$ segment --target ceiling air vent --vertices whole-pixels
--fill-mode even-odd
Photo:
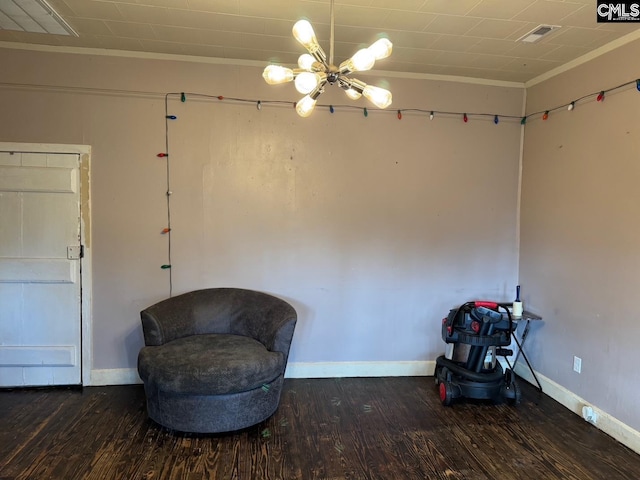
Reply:
[[[9,30],[30,32],[48,34],[67,35],[78,36],[71,26],[44,0],[0,0],[0,30]]]
[[[538,41],[542,38],[550,33],[554,30],[560,28],[560,26],[554,25],[540,25],[534,29],[517,40],[525,43],[534,43]]]

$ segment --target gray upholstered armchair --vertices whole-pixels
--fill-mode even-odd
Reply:
[[[295,309],[283,300],[261,292],[231,288],[213,288],[187,293],[167,299],[145,309],[141,313],[145,344],[138,356],[138,371],[144,385],[149,416],[159,424],[178,431],[202,433],[226,432],[241,429],[258,423],[270,417],[278,408],[289,350],[297,318]]]

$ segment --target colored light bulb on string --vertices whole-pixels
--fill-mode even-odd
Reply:
[[[167,153],[162,152],[157,154],[157,157],[161,158],[166,157],[168,157],[168,153]]]
[[[257,101],[256,107],[258,111],[259,109],[259,112],[262,108],[262,106],[261,101]]]
[[[165,228],[161,231],[162,234],[166,234],[170,232],[171,230],[171,228],[167,227]]]
[[[495,115],[494,118],[494,124],[498,125],[497,124],[499,123],[499,119],[498,115]]]
[[[523,117],[522,118],[520,122],[521,125],[525,125],[527,120],[527,117],[525,116]]]
[[[169,264],[163,264],[162,266],[161,264],[161,269],[166,270],[171,268],[171,265]]]
[[[572,101],[568,106],[567,108],[569,112],[570,111],[574,110],[575,106],[575,101]]]
[[[598,95],[596,100],[599,102],[602,102],[604,100],[605,96],[605,91],[601,91]]]
[[[636,82],[636,87],[639,92],[640,90],[640,79],[637,79]]]
[[[184,102],[182,103],[186,102],[186,96],[184,92],[182,92],[181,95],[181,102]]]
[[[466,113],[464,113],[463,116],[463,120],[466,124],[468,121],[468,117]]]
[[[330,113],[333,114],[335,110],[334,109],[333,105],[330,105],[329,108]]]
[[[401,110],[398,110],[397,112],[397,116],[398,120],[401,120],[402,118],[402,114]]]
[[[547,120],[549,116],[549,111],[545,111],[542,117],[543,120]]]
[[[364,107],[363,112],[364,117],[368,117],[368,111],[366,107]]]
[[[176,120],[177,118],[177,116],[173,115],[167,115],[166,118],[172,120]]]
[[[220,96],[217,96],[218,100],[224,100],[224,98],[221,94]]]
[[[433,120],[434,118],[434,111],[431,111],[429,117],[430,120]]]

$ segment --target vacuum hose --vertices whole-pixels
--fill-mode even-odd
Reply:
[[[484,373],[475,372],[466,368],[462,367],[453,361],[448,359],[443,355],[436,358],[436,364],[447,368],[453,372],[453,373],[473,381],[487,383],[497,381],[504,375],[501,364],[497,363],[494,372]]]

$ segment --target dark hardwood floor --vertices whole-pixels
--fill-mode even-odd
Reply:
[[[64,479],[186,479],[240,479],[326,480],[351,479],[472,479],[476,480],[543,479],[640,479],[640,457],[522,381],[523,401],[518,407],[472,402],[457,403],[452,407],[442,407],[432,377],[387,378],[287,379],[279,410],[265,423],[236,433],[208,436],[173,433],[147,419],[142,385],[72,389],[0,390],[0,479]]]

